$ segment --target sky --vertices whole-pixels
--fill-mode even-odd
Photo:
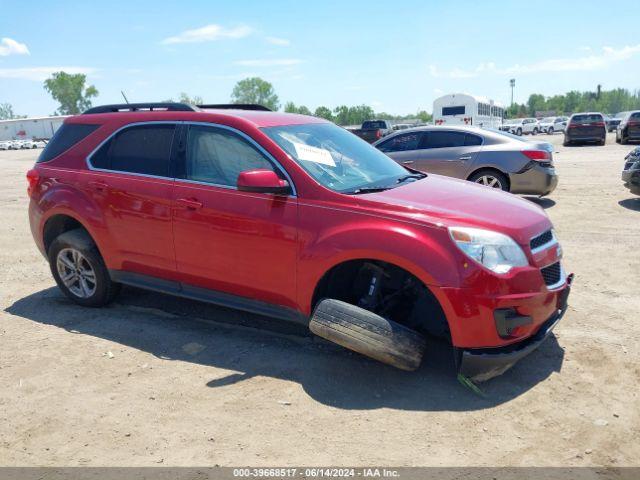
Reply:
[[[310,107],[367,104],[379,112],[405,114],[432,109],[433,99],[446,93],[462,92],[485,96],[507,105],[510,101],[509,79],[516,78],[515,101],[523,103],[532,92],[549,96],[575,90],[609,89],[619,87],[640,90],[640,0],[594,1],[435,1],[423,0],[383,1],[211,1],[30,1],[0,0],[0,103],[11,103],[15,113],[36,116],[53,114],[58,105],[43,88],[43,81],[57,70],[83,74],[100,92],[93,104],[122,103],[121,89],[131,102],[158,101],[179,97],[180,92],[200,96],[208,103],[228,103],[234,84],[243,77],[258,76],[272,83],[282,103],[289,101]]]

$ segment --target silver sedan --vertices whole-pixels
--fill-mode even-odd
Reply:
[[[443,175],[467,180],[518,194],[544,196],[549,194],[556,188],[558,180],[553,163],[553,147],[548,142],[529,142],[508,133],[472,127],[431,126],[399,131],[383,138],[373,144],[377,148],[402,165],[418,171]]]

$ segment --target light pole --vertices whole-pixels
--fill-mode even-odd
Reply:
[[[510,79],[511,95],[511,106],[513,106],[514,96],[515,79]]]

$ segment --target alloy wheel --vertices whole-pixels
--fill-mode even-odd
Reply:
[[[502,185],[499,179],[491,175],[482,175],[482,176],[477,179],[476,178],[476,183],[493,188],[502,189]]]
[[[83,254],[79,250],[72,248],[64,248],[57,254],[56,265],[59,276],[66,288],[74,295],[80,298],[88,298],[94,295],[97,285],[96,274],[93,267]]]

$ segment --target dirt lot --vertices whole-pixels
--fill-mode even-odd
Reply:
[[[487,397],[481,399],[457,383],[448,350],[434,345],[419,372],[407,373],[388,368],[265,319],[197,303],[127,288],[111,307],[95,311],[70,304],[55,287],[47,265],[34,246],[28,226],[25,172],[33,163],[37,152],[0,152],[0,206],[2,213],[0,254],[0,465],[136,465],[392,465],[396,466],[497,465],[639,465],[640,453],[640,321],[640,254],[640,201],[625,191],[619,178],[624,155],[632,147],[616,145],[610,137],[606,146],[562,148],[558,135],[549,137],[557,146],[556,162],[561,184],[549,199],[538,201],[552,217],[563,245],[567,270],[577,274],[568,313],[545,345],[505,375],[482,385]]]

